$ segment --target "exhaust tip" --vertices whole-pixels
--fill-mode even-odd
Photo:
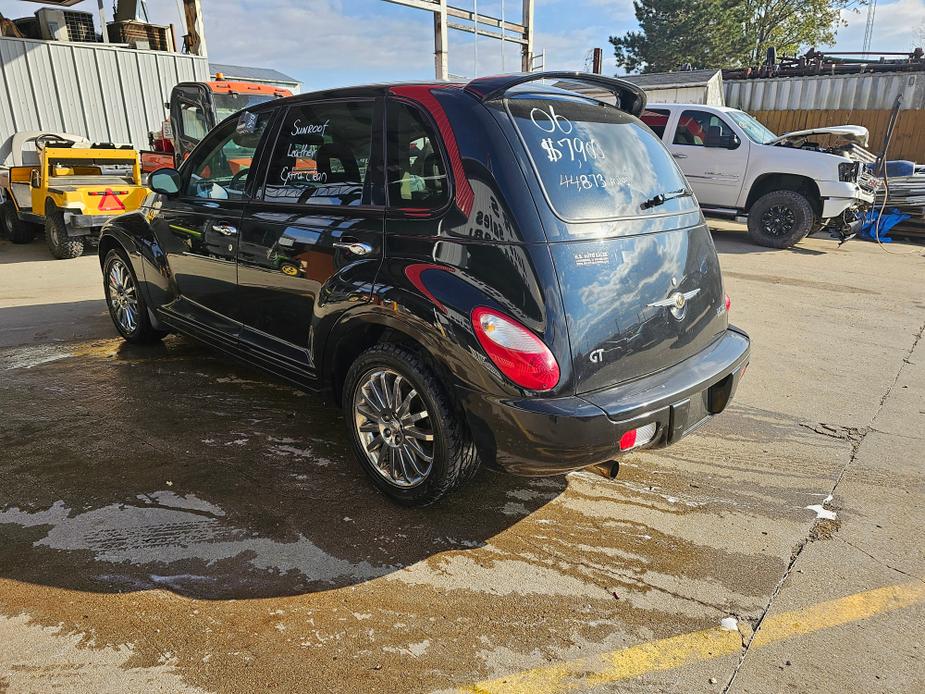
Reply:
[[[619,461],[614,460],[590,466],[588,469],[593,472],[611,480],[615,479],[619,475],[620,466]]]

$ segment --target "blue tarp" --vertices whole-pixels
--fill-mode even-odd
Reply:
[[[868,211],[860,232],[860,237],[870,240],[876,241],[879,235],[879,240],[884,243],[890,243],[892,240],[889,236],[890,231],[898,224],[910,218],[910,215],[902,212],[895,208],[884,211],[881,217],[879,208]],[[877,225],[878,216],[879,217],[879,229]]]

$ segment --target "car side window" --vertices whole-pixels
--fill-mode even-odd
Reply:
[[[264,201],[283,203],[338,206],[374,205],[370,160],[372,153],[374,102],[369,101],[351,102],[324,102],[304,104],[290,107],[283,121],[269,164],[262,194]]]
[[[659,138],[663,137],[670,115],[670,111],[666,109],[646,109],[640,116],[640,120],[648,126]]]
[[[679,145],[722,147],[735,140],[735,133],[722,118],[715,114],[697,110],[684,110],[680,116],[673,143]]]
[[[389,202],[392,207],[408,207],[428,209],[439,209],[449,201],[449,180],[443,158],[439,148],[439,142],[430,124],[418,109],[400,102],[393,102],[389,104],[388,135],[388,182]]]
[[[239,118],[220,126],[193,154],[189,162],[191,174],[186,184],[185,193],[188,197],[225,200],[243,199],[255,154],[261,136],[272,116],[271,112],[256,114],[243,111]]]

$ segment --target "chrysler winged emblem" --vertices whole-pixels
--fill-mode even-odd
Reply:
[[[648,304],[651,307],[668,307],[673,317],[679,320],[683,319],[687,303],[691,299],[701,291],[699,287],[687,292],[675,292],[666,299]]]

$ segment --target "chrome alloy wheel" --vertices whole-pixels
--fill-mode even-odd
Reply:
[[[354,426],[367,458],[377,472],[392,485],[401,488],[412,488],[422,483],[431,472],[434,456],[434,434],[431,419],[423,399],[411,383],[397,372],[387,368],[370,370],[362,376],[353,396]]]
[[[138,325],[138,303],[136,293],[136,286],[131,274],[123,262],[117,259],[111,263],[108,276],[108,298],[114,316],[119,326],[125,333],[130,334],[136,330]]]

